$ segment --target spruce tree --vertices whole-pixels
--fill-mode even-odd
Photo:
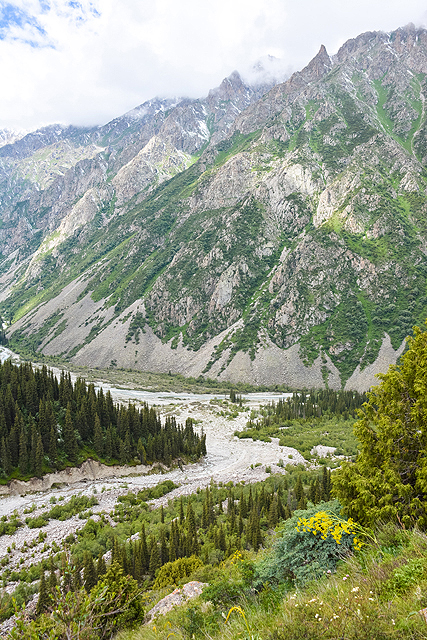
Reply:
[[[304,495],[304,490],[302,482],[301,476],[299,475],[294,489],[295,493],[296,500],[299,502]]]
[[[99,457],[102,457],[104,452],[104,439],[102,431],[100,419],[97,413],[95,417],[94,432],[94,445],[95,451]]]
[[[347,514],[364,526],[371,526],[378,522],[392,520],[408,527],[416,525],[423,530],[427,529],[427,458],[425,454],[427,438],[427,333],[414,326],[414,336],[407,338],[408,350],[404,353],[398,366],[390,366],[388,372],[379,376],[381,384],[373,389],[359,413],[360,419],[354,424],[354,431],[359,443],[359,454],[355,463],[345,462],[332,476],[333,495],[339,499]]]
[[[175,536],[171,534],[170,538],[169,551],[169,562],[173,562],[177,559],[177,555],[175,543]]]
[[[28,473],[29,459],[28,455],[27,436],[25,428],[23,424],[22,424],[19,442],[19,468],[20,472],[24,475]]]
[[[146,538],[145,527],[144,523],[143,522],[140,536],[141,548],[141,560],[144,571],[148,571],[149,561],[149,557]]]
[[[52,425],[50,429],[49,438],[49,459],[51,463],[51,464],[55,465],[57,458],[57,441],[56,428]]]
[[[2,437],[1,444],[1,464],[5,474],[7,476],[10,474],[11,470],[11,465],[9,451],[4,437]]]
[[[85,589],[88,594],[97,583],[97,577],[95,568],[92,556],[88,554],[86,554],[84,565],[83,574],[83,580]]]
[[[71,410],[71,404],[69,403],[67,407],[63,432],[64,448],[66,454],[68,458],[71,462],[76,462],[77,460],[78,449],[77,444],[74,427]]]
[[[53,559],[51,556],[50,561],[50,569],[49,580],[48,589],[49,587],[49,592],[53,594],[55,591],[57,584],[58,584],[56,574],[55,567]]]
[[[46,583],[45,574],[42,570],[41,577],[39,587],[39,596],[36,609],[36,615],[39,616],[47,610],[50,605],[50,600],[48,587]]]
[[[151,549],[150,559],[149,566],[149,572],[150,576],[154,578],[155,576],[156,571],[160,568],[161,564],[159,552],[158,547],[156,542],[153,542]]]
[[[98,579],[99,579],[106,574],[107,570],[105,561],[102,553],[99,554],[96,570],[96,572]]]
[[[35,455],[34,466],[34,472],[36,476],[41,477],[43,469],[43,461],[44,453],[42,439],[40,434],[37,434],[36,439]]]

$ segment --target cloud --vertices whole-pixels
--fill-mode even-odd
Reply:
[[[296,70],[308,63],[323,42],[330,53],[334,53],[345,40],[367,30],[392,30],[411,21],[421,23],[425,17],[425,4],[420,0],[359,0],[358,4],[334,0],[302,0],[298,5],[291,0],[218,0],[214,3],[200,0],[16,0],[13,4],[0,0],[0,75],[2,82],[0,101],[0,127],[31,128],[55,122],[85,125],[102,124],[154,96],[203,96],[236,68],[248,76],[255,61],[273,56],[282,60],[278,67]]]

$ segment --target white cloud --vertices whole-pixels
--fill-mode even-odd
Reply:
[[[323,42],[331,54],[347,39],[367,30],[391,30],[412,21],[420,24],[425,16],[425,4],[420,0],[361,0],[357,3],[348,3],[341,0],[302,0],[297,4],[291,0],[219,0],[214,3],[203,0],[49,0],[15,0],[13,7],[28,19],[0,22],[3,38],[0,42],[0,74],[2,85],[0,97],[0,127],[33,127],[54,122],[85,124],[103,123],[154,96],[188,95],[194,97],[204,95],[234,69],[245,71],[258,59],[270,55],[282,58],[285,67],[301,68],[314,56]],[[7,19],[7,2],[0,0],[0,10]]]

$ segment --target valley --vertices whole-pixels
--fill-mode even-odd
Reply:
[[[38,354],[65,359],[72,366],[129,369],[259,385],[365,390],[375,383],[375,375],[397,361],[405,347],[405,337],[427,317],[425,212],[427,207],[425,161],[426,119],[427,31],[410,24],[391,33],[367,32],[347,42],[332,56],[322,46],[311,62],[284,82],[248,85],[236,71],[201,99],[152,100],[98,128],[51,126],[0,147],[1,242],[0,271],[0,311],[7,324],[5,341],[35,361]]]

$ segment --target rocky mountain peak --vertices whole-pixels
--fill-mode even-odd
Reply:
[[[93,132],[70,132],[69,141],[55,129],[28,141],[61,139],[42,152],[24,158],[0,156],[0,243],[0,294],[4,316],[14,320],[8,334],[18,347],[24,343],[48,355],[63,354],[78,364],[161,370],[267,384],[366,388],[375,382],[374,375],[396,360],[412,327],[427,318],[427,226],[427,121],[426,117],[427,31],[409,25],[392,33],[367,32],[344,44],[332,60],[323,45],[305,68],[266,92],[235,71],[204,99],[174,102],[152,100]]]
[[[301,73],[305,78],[307,82],[315,81],[321,78],[327,74],[331,69],[333,64],[331,59],[327,52],[326,47],[322,44],[317,54],[310,62],[302,71]]]

